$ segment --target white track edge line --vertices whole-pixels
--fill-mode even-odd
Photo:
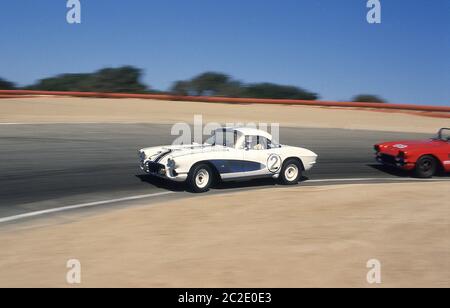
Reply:
[[[161,196],[172,194],[176,192],[168,191],[170,192],[163,192],[151,194],[144,195],[140,195],[128,197],[115,199],[101,201],[86,203],[75,205],[56,208],[33,212],[16,215],[8,217],[0,218],[0,223],[10,222],[19,220],[27,218],[35,217],[44,215],[49,214],[67,211],[77,209],[91,207],[108,204],[129,201]]]
[[[445,182],[450,181],[450,179],[429,179],[409,178],[343,178],[339,179],[327,179],[307,180],[302,183],[311,183],[332,182],[350,182],[371,181],[386,181],[407,182]]]
[[[123,198],[100,201],[69,206],[50,209],[21,214],[8,217],[0,218],[0,223],[3,223],[15,221],[27,218],[30,218],[44,215],[72,210],[77,209],[91,207],[108,204],[129,201],[138,200],[152,197],[163,196],[176,193],[169,190],[169,192],[162,192],[153,194],[132,196]],[[339,182],[356,182],[381,180],[382,181],[389,181],[406,182],[410,181],[429,182],[445,182],[450,181],[445,179],[416,179],[408,178],[410,179],[382,178],[349,178],[345,179],[328,179],[308,180],[303,183]]]

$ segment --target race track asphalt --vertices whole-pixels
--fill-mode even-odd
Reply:
[[[144,176],[138,167],[137,151],[141,148],[172,143],[174,137],[170,135],[171,125],[135,124],[40,124],[38,125],[1,125],[0,130],[0,218],[4,217],[76,204],[168,191],[174,191],[178,193],[163,198],[181,198],[189,196],[183,185],[167,183]],[[305,147],[319,154],[319,164],[307,176],[302,185],[313,185],[334,183],[327,181],[321,182],[316,180],[362,178],[377,178],[381,181],[406,179],[406,174],[378,168],[374,161],[373,145],[378,142],[389,140],[426,138],[431,136],[420,134],[415,134],[331,129],[281,128],[281,143]],[[224,192],[274,186],[274,180],[255,180],[249,182],[224,184],[214,189],[210,193]]]

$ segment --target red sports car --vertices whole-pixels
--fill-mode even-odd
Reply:
[[[375,145],[376,157],[377,161],[385,165],[391,166],[408,171],[414,171],[415,176],[422,178],[428,178],[433,176],[439,172],[450,172],[450,128],[442,128],[436,137],[428,140],[406,141],[402,141],[382,143]]]

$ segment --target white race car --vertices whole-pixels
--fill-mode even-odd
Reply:
[[[318,156],[312,151],[302,148],[277,144],[267,132],[251,128],[222,128],[216,130],[211,137],[202,145],[198,144],[145,148],[139,151],[141,169],[146,173],[155,176],[178,182],[186,182],[193,192],[206,192],[215,181],[245,180],[254,178],[271,177],[278,179],[283,184],[288,185],[297,184],[303,172],[312,168],[316,162]]]

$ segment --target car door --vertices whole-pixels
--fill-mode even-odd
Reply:
[[[444,167],[446,172],[450,172],[450,139],[447,140],[446,151],[446,157],[444,159]]]
[[[266,176],[270,176],[280,171],[282,161],[277,149],[272,149],[270,140],[266,139],[265,137],[259,136],[246,136],[246,145],[244,153],[244,160],[251,163],[258,164],[258,170],[253,171],[246,174],[250,177]]]
[[[450,129],[445,129],[445,128],[440,131],[441,138],[445,143],[443,147],[442,158],[442,162],[444,166],[444,168],[446,172],[450,172]]]
[[[227,131],[225,132],[216,132],[214,143],[218,146],[223,146],[224,151],[212,151],[209,155],[209,161],[213,164],[223,180],[233,179],[241,177],[245,175],[245,171],[250,167],[245,164],[243,155],[244,147],[244,143],[241,139],[241,145],[237,144],[239,137],[237,132]]]

